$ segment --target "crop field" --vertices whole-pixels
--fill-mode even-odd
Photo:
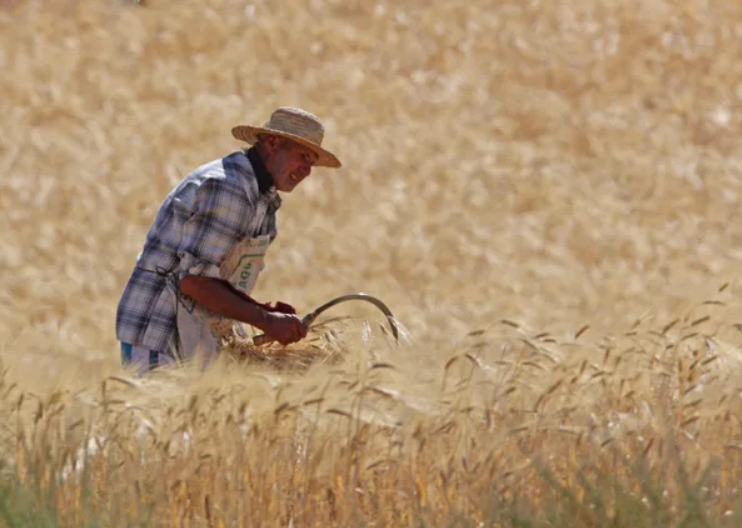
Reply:
[[[742,112],[742,5],[704,0],[398,0],[179,0],[0,0],[0,527],[253,527],[347,526],[575,527],[742,526]],[[325,313],[306,341],[290,346],[291,358],[329,351],[331,359],[303,362],[246,361],[226,353],[206,371],[190,366],[138,376],[122,367],[114,329],[116,305],[159,204],[179,180],[199,165],[244,147],[229,132],[237,124],[261,125],[281,105],[299,106],[321,117],[327,128],[324,145],[344,162],[338,171],[319,168],[282,202],[278,234],[254,294],[258,300],[291,302],[302,314],[339,295],[362,291],[384,300],[404,331],[396,344],[381,313],[367,303],[344,303]],[[288,355],[286,349],[262,350],[263,359]]]

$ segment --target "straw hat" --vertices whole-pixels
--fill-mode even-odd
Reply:
[[[288,138],[309,148],[319,156],[315,166],[339,168],[341,163],[333,154],[320,147],[324,136],[324,127],[318,118],[312,114],[298,108],[290,107],[281,107],[274,111],[269,120],[263,127],[243,126],[237,126],[232,129],[233,136],[252,145],[257,142],[258,135],[263,134],[275,135]]]

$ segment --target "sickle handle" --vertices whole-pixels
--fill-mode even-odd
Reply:
[[[254,346],[261,346],[272,343],[276,340],[272,338],[265,334],[254,336],[253,341]],[[312,324],[316,318],[318,314],[313,312],[303,317],[302,321],[305,326],[308,326]]]

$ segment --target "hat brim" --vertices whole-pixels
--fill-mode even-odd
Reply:
[[[255,144],[259,135],[264,134],[285,137],[305,146],[317,154],[318,158],[314,165],[323,167],[338,168],[342,167],[341,163],[335,155],[315,144],[301,137],[286,132],[260,127],[246,126],[237,126],[232,129],[232,133],[235,138],[246,142],[251,145]]]

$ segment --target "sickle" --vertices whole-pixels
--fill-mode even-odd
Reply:
[[[311,325],[320,314],[330,308],[340,303],[351,300],[361,300],[369,302],[373,304],[383,312],[390,324],[394,338],[398,342],[398,328],[394,320],[393,315],[387,306],[380,300],[368,294],[359,292],[340,296],[329,301],[308,314],[302,319],[303,323],[308,326]],[[253,345],[260,346],[276,341],[264,334],[253,337]]]

